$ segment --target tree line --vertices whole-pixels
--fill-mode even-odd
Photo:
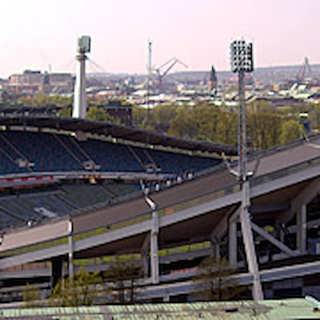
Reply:
[[[53,289],[45,305],[60,307],[66,307],[89,306],[97,304],[132,304],[141,301],[137,295],[138,288],[143,289],[139,280],[143,278],[143,272],[141,264],[137,261],[123,260],[116,258],[104,272],[89,272],[83,267],[76,273],[73,278],[65,277],[60,280]],[[238,299],[245,296],[248,291],[248,287],[242,286],[232,277],[236,272],[225,258],[217,259],[212,255],[203,259],[198,266],[198,274],[191,279],[198,288],[195,292],[191,293],[191,295],[195,301],[225,301]],[[42,296],[40,291],[36,286],[27,284],[23,292],[23,300],[26,307],[35,307],[41,305]]]
[[[160,106],[150,110],[138,108],[133,108],[134,123],[139,127],[175,136],[181,138],[236,145],[237,143],[238,117],[238,108],[221,107],[205,104],[200,104],[193,106],[176,106],[172,105],[164,106]],[[298,111],[293,112],[276,109],[261,103],[262,104],[252,104],[247,107],[247,128],[250,145],[255,149],[265,149],[284,144],[301,137],[303,133],[303,127],[300,122]]]
[[[149,109],[136,106],[132,106],[133,126],[166,134],[181,138],[236,145],[237,143],[238,111],[238,107],[215,106],[206,102],[200,102],[194,105],[180,105],[172,104],[162,105]],[[282,145],[299,138],[303,135],[303,128],[299,115],[302,113],[308,113],[312,128],[316,130],[320,129],[320,105],[287,106],[275,107],[263,101],[255,101],[247,104],[247,125],[249,142],[254,149],[267,149],[275,146]],[[48,96],[39,94],[32,97],[24,98],[19,99],[19,103],[36,107],[46,105],[55,105],[61,108],[57,115],[63,117],[71,117],[72,101],[72,97]],[[87,114],[87,119],[100,121],[105,121],[117,124],[122,124],[120,119],[110,115],[106,111],[103,106],[108,103],[112,103],[112,101],[98,101],[91,97],[88,100],[89,107]],[[117,101],[117,103],[123,104],[123,101]]]

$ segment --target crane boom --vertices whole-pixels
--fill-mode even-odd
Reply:
[[[185,67],[186,68],[188,68],[188,66],[184,63],[178,59],[176,58],[172,58],[158,68],[156,70],[158,76],[159,84],[161,84],[162,80],[166,77],[173,67],[177,64],[179,64]],[[162,73],[161,70],[162,69],[167,66],[168,66]],[[169,63],[169,67],[168,65]]]

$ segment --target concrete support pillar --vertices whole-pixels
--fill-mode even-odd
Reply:
[[[229,258],[229,262],[232,267],[235,268],[237,267],[237,251],[238,253],[237,246],[237,222],[234,220],[229,222],[228,237],[228,247],[229,255],[228,253]]]
[[[142,255],[142,262],[143,274],[144,278],[148,278],[149,276],[149,259],[148,252],[143,252]]]
[[[297,235],[296,241],[297,239],[297,248],[300,252],[302,254],[306,254],[307,250],[307,206],[303,204],[297,212],[296,218],[297,230],[296,237]]]
[[[74,275],[74,271],[73,256],[74,251],[73,242],[73,224],[71,220],[70,219],[69,224],[68,245],[68,266],[69,278],[72,279],[73,279]]]
[[[220,246],[219,242],[211,242],[211,257],[212,257],[217,261],[219,261],[221,257],[220,254]]]
[[[85,63],[87,59],[87,57],[84,53],[80,52],[77,56],[77,66],[75,86],[74,93],[73,114],[72,113],[73,118],[78,118],[83,119],[86,117],[87,107],[86,84],[86,72]]]
[[[63,260],[60,258],[53,258],[51,261],[51,286],[52,290],[54,289],[58,282],[62,279],[63,275]]]
[[[159,221],[158,212],[154,211],[152,214],[151,228],[150,241],[150,245],[151,271],[151,275],[152,283],[154,284],[158,284],[159,282],[159,265],[158,244],[159,223]]]
[[[149,276],[150,271],[149,264],[149,260],[150,242],[150,234],[148,234],[145,239],[141,249],[141,256],[142,262],[143,274],[144,278],[148,278]]]
[[[285,241],[285,233],[283,229],[281,228],[279,231],[279,237],[281,242],[284,243]]]
[[[214,231],[211,233],[210,240],[211,249],[210,256],[214,258],[215,258],[216,261],[219,261],[220,259],[220,239],[215,236]]]
[[[253,235],[249,214],[250,199],[249,190],[249,182],[245,181],[242,186],[242,195],[243,197],[241,206],[240,217],[241,227],[246,256],[249,272],[253,278],[253,289],[252,291],[253,295],[253,299],[256,301],[263,300],[263,292],[260,277],[258,265],[258,261],[256,253]]]
[[[216,261],[219,261],[221,259],[220,244],[221,243],[216,243],[215,246],[214,254],[215,254]]]

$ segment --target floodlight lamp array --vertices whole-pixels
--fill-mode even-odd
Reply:
[[[231,53],[231,68],[232,72],[236,73],[241,72],[246,72],[248,73],[253,72],[254,68],[253,57],[253,47],[252,43],[247,43],[243,40],[236,40],[231,43],[230,49]]]
[[[91,50],[91,40],[90,36],[81,36],[78,40],[78,52],[82,54],[89,53]]]

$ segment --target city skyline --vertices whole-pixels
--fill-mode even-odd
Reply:
[[[214,0],[164,1],[95,0],[89,1],[62,0],[48,1],[31,0],[24,2],[14,0],[1,3],[2,18],[0,24],[2,31],[0,38],[1,52],[0,76],[4,77],[28,69],[48,70],[50,65],[53,71],[64,71],[75,72],[75,62],[76,40],[82,33],[92,36],[92,52],[90,56],[101,68],[89,64],[88,72],[96,72],[100,71],[111,72],[145,73],[147,60],[147,40],[152,39],[154,48],[153,65],[159,65],[173,57],[177,57],[186,63],[190,70],[207,70],[213,64],[220,70],[229,70],[229,44],[233,39],[243,37],[253,42],[255,47],[256,66],[261,67],[284,65],[301,64],[305,56],[309,57],[311,63],[320,63],[320,53],[314,35],[320,23],[317,19],[320,3],[316,0],[297,1],[281,0],[260,1],[258,6],[254,0],[227,0],[223,2]]]

